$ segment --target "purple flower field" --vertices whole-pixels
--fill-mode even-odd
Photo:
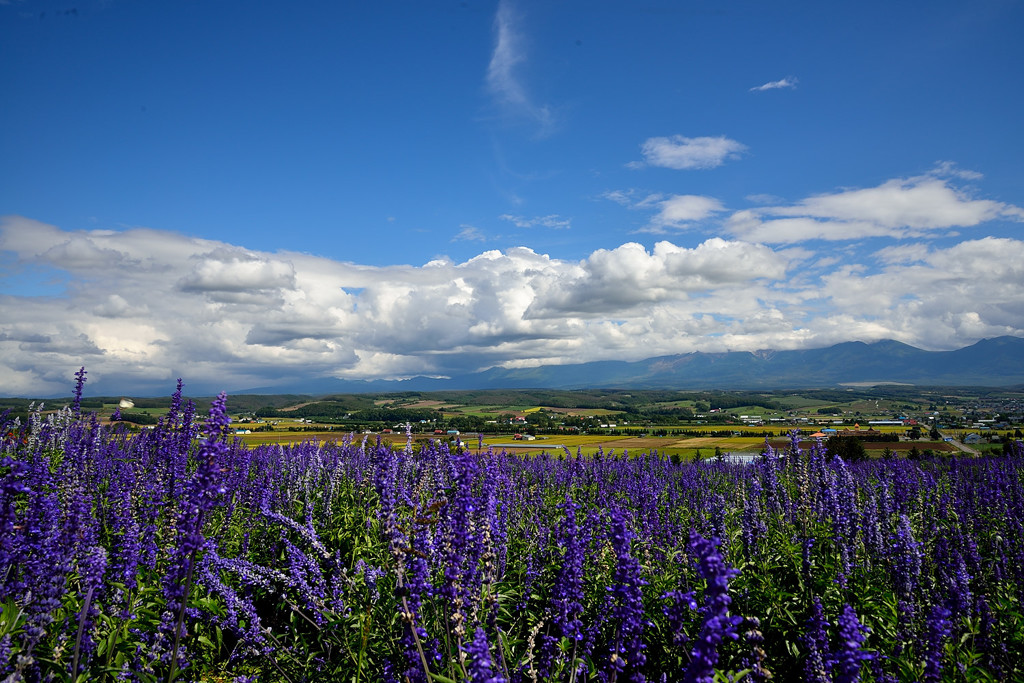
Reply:
[[[1024,480],[1024,449],[1019,442],[1008,456],[968,459],[842,461],[820,449],[767,451],[754,465],[678,464],[656,453],[604,453],[592,458],[562,451],[524,459],[501,451],[452,450],[446,443],[400,449],[367,440],[249,448],[229,439],[225,396],[218,397],[204,422],[177,389],[173,408],[155,429],[133,433],[81,412],[82,371],[73,406],[44,416],[37,408],[26,425],[0,418],[0,681],[516,681],[1011,681],[1024,679]]]

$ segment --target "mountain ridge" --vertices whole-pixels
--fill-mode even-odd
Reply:
[[[926,351],[892,339],[872,342],[850,341],[816,349],[701,352],[660,356],[636,361],[608,360],[513,369],[495,368],[450,378],[415,377],[403,380],[345,380],[329,378],[286,385],[239,390],[233,393],[354,393],[483,389],[520,389],[524,388],[577,389],[594,388],[767,389],[817,388],[852,384],[891,383],[938,386],[1007,386],[1024,383],[1024,338],[1007,336],[979,340],[975,344],[951,351]]]

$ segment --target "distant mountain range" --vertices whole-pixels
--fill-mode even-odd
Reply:
[[[925,351],[897,341],[847,342],[826,348],[805,350],[709,353],[697,352],[652,358],[635,362],[607,361],[517,369],[493,369],[446,379],[416,377],[405,380],[359,381],[328,379],[244,390],[233,393],[289,393],[312,394],[534,388],[565,389],[598,388],[757,389],[815,388],[851,384],[901,383],[918,385],[1005,386],[1024,384],[1024,338],[1005,336],[980,341],[973,345],[953,351]]]

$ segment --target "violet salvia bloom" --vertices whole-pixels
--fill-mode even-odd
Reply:
[[[750,679],[756,683],[761,683],[772,679],[772,674],[764,664],[767,655],[762,646],[764,642],[764,636],[760,629],[760,620],[756,617],[745,617],[743,621],[743,639],[751,648],[742,661],[742,668],[750,670]]]
[[[940,585],[946,595],[946,606],[950,608],[952,615],[958,618],[969,614],[974,602],[970,586],[971,578],[967,571],[965,562],[957,547],[951,543],[947,536],[941,535],[936,539],[934,555]]]
[[[81,402],[84,385],[86,381],[86,372],[84,366],[75,373],[76,381],[76,385],[73,402],[72,409],[75,415],[80,414],[81,408]]]
[[[18,557],[21,553],[24,542],[22,525],[18,524],[18,516],[16,510],[16,502],[30,490],[24,480],[28,473],[28,465],[5,456],[0,458],[0,520],[0,567],[16,567]],[[5,571],[0,576],[0,598],[6,597],[5,583],[13,578]]]
[[[206,513],[213,508],[224,491],[221,481],[221,461],[228,448],[224,442],[230,420],[226,408],[226,395],[222,392],[212,403],[206,427],[206,437],[199,447],[197,455],[197,468],[188,484],[186,496],[181,505],[176,523],[176,540],[163,581],[164,591],[168,612],[179,613],[186,602],[196,563],[196,555],[204,545],[203,526]]]
[[[612,544],[617,560],[613,586],[609,589],[617,600],[612,612],[618,623],[618,631],[611,658],[613,668],[620,673],[626,671],[630,673],[629,680],[639,683],[645,680],[641,671],[646,661],[645,646],[642,640],[645,622],[641,587],[647,583],[641,577],[641,566],[631,553],[631,545],[634,535],[628,526],[625,516],[617,509],[612,511]]]
[[[745,557],[748,561],[755,559],[758,554],[758,545],[767,533],[761,506],[761,496],[762,490],[760,478],[755,474],[748,483],[748,489],[743,501],[742,535]]]
[[[952,632],[952,625],[949,619],[951,612],[939,604],[932,608],[927,621],[927,635],[926,650],[924,654],[925,666],[923,680],[931,682],[936,681],[941,681],[942,662],[944,654],[944,643],[950,636]]]
[[[828,631],[829,624],[825,619],[822,606],[819,598],[815,597],[812,603],[812,609],[802,640],[808,652],[804,665],[805,681],[809,683],[831,683],[831,677],[828,672],[826,661],[829,652]]]
[[[702,630],[691,651],[691,661],[685,672],[684,679],[688,683],[712,683],[720,655],[718,651],[719,645],[727,640],[737,640],[737,627],[743,617],[729,615],[729,608],[732,601],[728,592],[729,580],[740,573],[725,562],[718,549],[720,542],[718,538],[706,539],[695,531],[690,531],[689,548],[698,560],[698,574],[708,582],[705,592],[704,619]]]
[[[79,561],[79,570],[83,599],[83,608],[84,614],[80,613],[76,618],[80,625],[78,637],[79,641],[75,648],[78,655],[79,669],[73,675],[85,669],[84,663],[88,661],[96,646],[92,636],[93,625],[100,612],[97,606],[98,600],[102,597],[104,573],[107,565],[107,553],[102,547],[94,546],[86,551]]]
[[[223,583],[220,576],[220,567],[226,564],[218,555],[215,547],[211,547],[201,563],[201,577],[203,585],[212,592],[220,597],[224,604],[225,615],[217,620],[218,624],[238,636],[246,646],[260,653],[269,652],[258,611],[250,599],[239,595],[234,589]]]
[[[689,641],[684,631],[689,612],[698,609],[694,591],[685,592],[677,590],[668,592],[662,595],[662,599],[669,600],[670,604],[663,607],[663,612],[668,619],[669,629],[672,635],[672,645],[680,646]]]
[[[979,652],[983,654],[983,661],[993,674],[997,680],[1003,680],[1003,667],[1001,661],[1007,654],[1007,648],[1006,643],[996,639],[994,633],[996,625],[995,620],[987,600],[984,596],[980,595],[977,599],[977,611],[979,618],[980,632],[975,642]]]
[[[225,490],[221,482],[221,471],[222,461],[229,449],[225,441],[227,437],[230,419],[227,413],[226,394],[222,392],[212,403],[205,429],[206,437],[200,446],[197,456],[198,466],[192,481],[191,492],[192,502],[203,512],[212,509]]]
[[[851,606],[846,604],[838,620],[839,642],[837,647],[830,658],[834,673],[834,679],[836,683],[857,683],[860,679],[861,666],[863,662],[872,660],[875,654],[862,648],[869,630],[859,620],[858,616]]]
[[[801,569],[804,581],[809,584],[812,580],[813,560],[813,548],[815,544],[815,537],[807,537],[801,542],[802,552],[802,558]]]
[[[11,634],[7,633],[0,637],[0,674],[5,674],[9,673],[9,661],[11,657],[12,649]]]
[[[558,628],[562,637],[567,637],[577,641],[583,638],[581,617],[583,610],[584,551],[581,541],[581,530],[577,520],[576,512],[580,507],[567,494],[565,503],[561,506],[565,512],[565,516],[558,528],[557,545],[564,550],[564,555],[560,559],[559,568],[552,591],[551,607],[554,613],[553,622]]]
[[[361,575],[369,593],[368,597],[371,603],[376,603],[380,597],[380,592],[377,583],[380,578],[386,576],[387,572],[383,569],[378,568],[362,559],[359,559],[353,568],[354,575]]]
[[[107,515],[107,525],[110,531],[110,548],[112,552],[109,571],[113,581],[123,584],[128,591],[136,589],[138,571],[141,555],[140,527],[134,516],[131,503],[132,488],[134,483],[134,478],[127,466],[113,472],[110,478],[109,499],[111,503]]]
[[[879,517],[877,497],[873,486],[867,486],[866,491],[866,499],[862,506],[862,521],[863,541],[869,562],[871,558],[878,558],[883,557],[884,543]]]
[[[290,587],[294,589],[297,595],[311,612],[314,619],[319,623],[322,619],[322,612],[325,606],[327,595],[327,585],[320,566],[286,538],[281,538],[289,565],[288,575]]]
[[[486,633],[483,628],[477,627],[471,640],[462,646],[468,660],[467,667],[468,680],[472,683],[507,683],[507,679],[495,670]]]
[[[910,602],[914,600],[922,566],[922,559],[919,542],[915,539],[909,518],[904,514],[900,514],[896,533],[893,537],[891,547],[893,580],[899,597],[903,600]]]

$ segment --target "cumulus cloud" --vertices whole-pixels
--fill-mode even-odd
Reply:
[[[110,387],[110,392],[165,390],[179,376],[210,391],[270,387],[286,378],[450,376],[495,366],[520,367],[604,359],[635,359],[687,352],[814,346],[852,339],[894,338],[923,347],[950,348],[999,334],[1024,335],[1024,240],[989,237],[947,246],[889,244],[873,251],[818,252],[804,246],[777,248],[764,243],[717,237],[687,247],[664,239],[650,246],[632,242],[594,251],[581,260],[561,260],[525,247],[486,251],[460,262],[441,257],[419,266],[365,266],[294,252],[267,252],[160,231],[136,229],[110,233],[66,230],[16,218],[0,223],[0,246],[15,263],[62,269],[72,281],[62,296],[0,295],[0,369],[4,393],[68,392],[72,372],[85,363],[93,387]],[[872,224],[885,224],[887,213],[865,217],[824,200],[799,204],[803,211],[854,217]],[[717,203],[680,202],[678,219],[698,219],[716,211]],[[85,259],[53,246],[88,243]],[[1004,215],[1008,207],[974,207],[983,215]],[[39,240],[23,239],[25,226],[38,227]],[[96,257],[108,266],[101,269],[85,268]],[[652,208],[672,196],[649,200]]]
[[[870,336],[876,338],[892,337],[928,348],[949,348],[963,345],[965,341],[1007,334],[1021,336],[1024,328],[1024,304],[1019,295],[1024,283],[1024,241],[1005,238],[988,237],[963,242],[950,247],[898,252],[891,250],[881,255],[890,262],[883,272],[865,275],[844,268],[822,277],[822,295],[856,325],[875,325],[880,329]],[[832,339],[843,332],[838,329],[832,333]]]
[[[679,135],[668,137],[654,137],[647,140],[640,146],[644,159],[642,163],[635,162],[630,166],[637,168],[646,165],[681,170],[708,169],[720,166],[728,160],[737,159],[747,149],[745,145],[724,136],[714,137],[699,137],[689,138]]]
[[[774,81],[770,81],[759,86],[750,88],[750,91],[755,92],[779,89],[795,89],[799,80],[794,76],[790,76]]]
[[[1017,221],[1024,220],[1024,210],[1016,206],[992,200],[974,198],[966,188],[955,186],[949,178],[934,172],[920,176],[889,180],[876,187],[846,190],[810,197],[791,205],[780,205],[737,211],[729,217],[725,227],[732,234],[746,240],[769,243],[792,243],[815,239],[837,241],[886,236],[895,238],[918,237],[958,228],[964,228],[999,219]]]
[[[550,108],[546,105],[537,104],[530,96],[522,80],[520,68],[526,61],[524,42],[519,25],[519,18],[509,0],[501,0],[494,21],[495,44],[488,67],[486,80],[488,88],[497,103],[508,116],[532,121],[539,126],[541,133],[549,133],[555,121]]]
[[[527,315],[539,317],[564,315],[617,317],[631,312],[636,315],[638,307],[689,300],[695,293],[704,294],[745,284],[764,278],[777,279],[785,277],[786,261],[764,246],[713,238],[692,249],[683,248],[666,241],[657,243],[650,253],[639,243],[628,243],[612,250],[599,249],[577,267],[552,275],[537,283],[539,295],[527,311]]]
[[[193,292],[216,293],[264,292],[282,289],[293,289],[295,284],[294,268],[290,263],[278,260],[271,260],[263,256],[243,250],[219,249],[214,251],[194,256],[195,265],[190,273],[179,281],[179,287],[182,291]]]

